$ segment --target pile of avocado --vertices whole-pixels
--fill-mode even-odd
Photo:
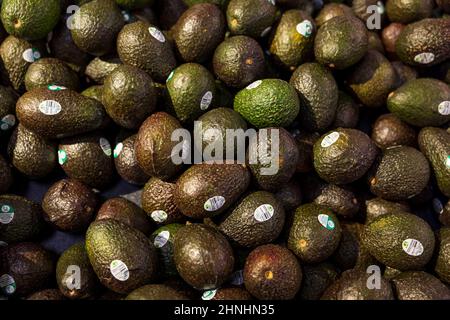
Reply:
[[[5,0],[1,2],[0,47],[0,298],[42,300],[88,299],[93,300],[291,300],[450,300],[450,3],[445,0],[343,0],[337,1],[273,0]],[[237,143],[230,130],[244,135],[245,144],[213,149],[221,161],[196,160],[194,147],[205,153],[220,139]],[[68,242],[60,252],[47,244],[52,234],[82,241]],[[46,185],[46,191],[41,199],[26,197],[26,185]],[[137,201],[113,192],[118,184],[139,192]],[[271,171],[260,151],[271,149],[276,170]],[[199,138],[198,144],[180,143],[179,133]]]

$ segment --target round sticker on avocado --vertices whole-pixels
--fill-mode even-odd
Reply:
[[[413,256],[419,256],[423,253],[424,249],[423,246],[420,241],[419,241],[415,239],[407,239],[403,241],[402,246],[403,251],[407,253],[408,255]]]
[[[201,100],[200,107],[201,110],[207,110],[209,107],[212,101],[213,97],[213,95],[211,91],[209,91],[205,93]]]
[[[151,218],[156,222],[161,223],[167,220],[168,216],[168,215],[165,211],[161,210],[156,210],[151,213]]]
[[[222,196],[214,196],[206,201],[204,204],[204,209],[209,212],[213,212],[219,210],[225,203],[225,198]]]
[[[272,205],[268,204],[264,204],[260,206],[254,211],[254,218],[259,222],[264,222],[270,219],[271,219],[274,214],[274,209]]]
[[[55,115],[61,112],[62,109],[61,104],[60,105],[57,101],[51,100],[46,100],[42,102],[41,102],[38,108],[43,114],[48,115]]]
[[[321,142],[321,146],[324,148],[326,148],[332,145],[339,139],[340,135],[338,132],[332,132],[323,138]]]
[[[27,62],[32,63],[40,59],[41,58],[41,54],[40,53],[37,49],[31,48],[26,50],[25,50],[22,55],[23,59]]]
[[[207,290],[209,291],[205,291],[202,296],[202,300],[212,300],[216,294],[217,290]]]
[[[106,155],[109,157],[110,157],[112,153],[111,146],[108,140],[102,137],[102,138],[99,139],[99,143],[101,148],[105,154]]]
[[[114,149],[114,158],[117,158],[119,156],[123,149],[123,143],[118,143]]]
[[[174,74],[174,71],[172,71],[169,75],[166,81],[167,82],[171,80]]]
[[[170,232],[168,231],[162,231],[155,237],[154,242],[154,246],[157,248],[162,248],[168,241],[170,237]]]
[[[297,32],[307,38],[309,38],[311,35],[313,31],[313,27],[312,23],[308,20],[305,20],[298,24],[297,24],[296,28]]]
[[[262,80],[258,80],[254,82],[247,86],[246,89],[249,90],[254,89],[260,86],[262,82]]]
[[[5,115],[0,121],[0,129],[4,131],[11,129],[15,124],[16,123],[16,119],[14,115],[12,114],[7,114],[9,115]]]
[[[421,53],[417,55],[414,57],[414,61],[421,64],[428,64],[434,61],[435,57],[434,53],[428,52],[424,52],[426,53]]]
[[[129,270],[125,263],[120,260],[115,260],[111,262],[110,267],[110,271],[111,273],[114,277],[115,278],[120,281],[125,281],[129,279]]]
[[[161,31],[154,27],[149,27],[149,33],[157,40],[162,43],[164,43],[166,40],[164,35]]]
[[[0,278],[0,287],[5,294],[9,295],[13,294],[16,290],[16,284],[14,278],[8,274],[3,274]]]
[[[0,206],[0,223],[3,224],[8,224],[13,220],[14,216],[14,208],[10,205],[4,204]]]
[[[65,151],[63,150],[59,150],[58,153],[58,161],[60,165],[64,165],[66,163],[67,159],[67,155]]]
[[[318,220],[321,225],[325,228],[329,230],[333,230],[335,228],[335,224],[331,218],[331,217],[325,214],[319,214],[318,216]]]
[[[440,103],[438,107],[438,111],[441,115],[445,115],[445,116],[450,114],[450,101],[444,101]]]

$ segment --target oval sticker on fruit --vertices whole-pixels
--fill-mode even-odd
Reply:
[[[209,212],[213,212],[218,210],[223,207],[223,206],[225,203],[225,198],[222,196],[216,196],[207,200],[204,205],[204,209]]]
[[[13,294],[16,290],[16,284],[14,279],[11,275],[7,274],[3,274],[0,278],[0,287],[5,294],[9,295]]]
[[[270,219],[271,219],[274,214],[274,209],[272,205],[268,204],[263,204],[256,209],[254,213],[254,218],[259,222],[264,222]]]
[[[329,230],[333,230],[335,228],[335,224],[332,220],[331,217],[325,214],[319,214],[318,216],[318,220],[320,224],[324,227]]]
[[[13,220],[14,216],[14,209],[12,206],[5,204],[4,204],[0,206],[0,223],[3,224],[8,224]]]
[[[422,53],[415,56],[414,59],[415,62],[423,64],[428,64],[434,61],[435,57],[434,53],[428,52],[424,53]]]
[[[61,104],[56,101],[52,100],[46,100],[42,102],[41,102],[39,106],[39,109],[43,114],[48,115],[56,115],[61,112],[62,109]]]
[[[324,137],[321,143],[321,146],[324,148],[326,148],[332,145],[339,139],[340,135],[338,132],[333,132],[328,135]]]
[[[149,33],[157,40],[162,43],[164,43],[166,40],[164,35],[161,31],[154,27],[149,27]]]
[[[168,241],[170,237],[170,232],[168,231],[162,231],[155,237],[154,242],[154,246],[157,248],[162,248]]]
[[[110,267],[110,271],[111,273],[114,277],[115,278],[120,281],[125,281],[129,279],[129,270],[126,264],[120,260],[115,260],[111,262]]]
[[[313,31],[313,27],[312,23],[308,20],[304,20],[296,26],[296,29],[298,33],[308,38],[310,37]]]
[[[16,123],[16,119],[14,115],[10,114],[9,114],[5,116],[0,120],[0,129],[4,131],[11,129],[15,124]]]
[[[423,254],[424,248],[420,241],[419,241],[415,239],[407,239],[403,241],[402,246],[403,251],[407,253],[408,255],[413,256],[419,256]]]

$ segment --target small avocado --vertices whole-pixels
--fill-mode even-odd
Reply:
[[[292,211],[298,207],[302,202],[303,197],[300,185],[296,181],[292,179],[289,182],[280,187],[274,195],[277,200],[282,204],[286,212]]]
[[[208,226],[201,224],[192,224],[183,227],[178,232],[175,238],[174,247],[174,260],[179,274],[188,284],[198,290],[208,290],[220,287],[228,278],[232,273],[235,260],[234,259],[232,248],[224,236],[218,231]]]
[[[177,207],[174,200],[176,186],[174,183],[166,182],[154,177],[153,176],[145,185],[142,192],[142,207],[149,217],[159,224],[170,224],[176,222],[180,222],[184,220],[184,216]]]
[[[402,23],[393,22],[387,26],[383,29],[381,34],[382,40],[385,50],[387,53],[387,57],[398,60],[398,58],[396,52],[396,44],[399,37],[405,26],[406,25],[400,24]]]
[[[435,238],[432,230],[426,222],[417,216],[409,213],[390,213],[378,217],[365,227],[362,237],[362,242],[365,247],[373,257],[385,265],[400,270],[417,270],[423,268],[429,261],[433,254],[435,243]]]
[[[184,227],[183,225],[174,223],[175,224],[169,224],[161,227],[152,233],[150,239],[153,244],[157,250],[161,267],[160,268],[160,274],[164,277],[169,277],[178,275],[174,259],[174,242],[179,230]]]
[[[338,215],[338,216],[346,218],[350,218],[354,216],[359,212],[360,206],[359,202],[357,198],[354,193],[348,188],[335,185],[331,184],[326,184],[321,190],[320,194],[317,195],[314,200],[314,203],[321,205],[330,209]]]
[[[160,284],[149,284],[134,290],[124,299],[127,300],[189,300],[186,296],[174,289],[166,285]]]
[[[418,138],[420,149],[430,162],[440,190],[445,196],[450,197],[450,174],[449,170],[450,166],[450,133],[443,129],[430,127],[426,127],[421,130]]]
[[[86,232],[86,248],[89,259],[93,268],[101,283],[109,289],[115,292],[124,294],[128,293],[152,280],[156,274],[157,268],[157,257],[156,250],[145,235],[139,231],[118,220],[108,219],[94,221]]]
[[[434,269],[437,274],[442,281],[450,285],[450,228],[440,228],[438,235],[439,244],[438,242],[438,250],[436,262]]]
[[[378,217],[389,213],[404,212],[411,212],[411,209],[407,202],[393,202],[386,200],[377,197],[372,199],[365,202],[366,208],[366,224],[370,223]]]
[[[216,48],[213,59],[214,72],[218,78],[230,87],[238,88],[242,88],[263,77],[265,73],[265,58],[263,50],[257,41],[247,36],[234,36],[226,39]]]
[[[287,127],[293,122],[299,113],[300,105],[299,99],[294,87],[286,81],[279,79],[265,79],[263,80],[257,80],[237,93],[234,100],[234,110],[241,114],[243,118],[257,128],[278,127]]]
[[[384,114],[377,118],[373,125],[371,137],[372,139],[379,148],[384,149],[395,146],[416,146],[417,135],[414,129],[410,126],[401,120],[393,114]]]
[[[65,139],[61,140],[59,147],[58,154],[59,163],[64,171],[70,178],[75,179],[91,187],[102,189],[108,187],[114,176],[114,167],[111,146],[107,139],[96,133],[94,133]]]
[[[146,235],[150,234],[153,228],[153,225],[147,217],[144,211],[138,206],[132,202],[124,198],[120,197],[114,197],[116,198],[111,198],[104,202],[98,211],[97,215],[95,220],[112,219],[120,221],[140,231]]]
[[[253,300],[253,298],[250,293],[246,290],[242,288],[230,287],[226,287],[228,288],[221,288],[214,290],[207,291],[203,294],[202,299],[205,300],[211,300],[215,301],[220,300],[231,300],[238,301]]]
[[[329,263],[325,262],[317,265],[307,265],[303,266],[303,275],[302,284],[298,296],[302,300],[319,300],[323,294],[326,289],[337,279],[339,275],[338,271],[335,266]]]
[[[431,16],[435,5],[433,0],[410,0],[406,1],[402,0],[388,0],[386,3],[386,12],[388,17],[391,22],[398,22],[407,24],[416,21],[427,18]]]
[[[44,227],[43,214],[40,205],[21,196],[13,195],[0,195],[0,206],[1,210],[0,215],[0,239],[5,242],[8,243],[27,241],[36,239],[41,233]]]
[[[309,263],[318,263],[323,261],[330,257],[337,248],[341,237],[341,228],[338,220],[333,212],[327,208],[316,204],[310,203],[302,205],[296,209],[292,225],[289,233],[288,244],[288,248],[296,254],[302,262]]]
[[[291,78],[290,83],[296,90],[300,99],[300,122],[301,126],[310,131],[323,131],[331,125],[335,118],[339,95],[337,84],[331,72],[325,67],[317,63],[305,63],[296,69]]]
[[[116,60],[116,58],[101,58],[95,57],[97,58],[92,59],[86,67],[85,74],[88,78],[93,80],[94,82],[99,84],[103,84],[107,77],[121,65],[120,61]]]
[[[438,279],[431,274],[421,271],[410,271],[408,272],[404,272],[392,279],[392,282],[396,296],[398,300],[450,300],[450,289]]]
[[[351,8],[345,4],[341,3],[338,3],[332,2],[325,4],[325,5],[320,11],[316,17],[315,20],[318,27],[322,26],[324,23],[333,18],[337,16],[346,15],[354,15],[352,8]]]
[[[193,6],[184,12],[178,20],[172,31],[177,50],[182,60],[186,62],[193,62],[202,63],[209,59],[213,54],[215,49],[223,40],[225,36],[226,26],[225,18],[222,12],[216,5],[208,3],[201,3]]]
[[[319,29],[315,39],[314,50],[317,61],[322,64],[339,69],[344,69],[357,63],[366,53],[368,49],[368,41],[367,30],[364,24],[356,17],[349,15],[341,15],[333,18],[324,23]]]
[[[59,289],[45,289],[34,293],[29,296],[28,296],[26,300],[50,301],[54,301],[65,300],[65,298]]]
[[[58,261],[56,267],[56,279],[60,292],[66,297],[70,299],[87,299],[92,298],[99,292],[99,284],[98,279],[92,268],[86,251],[84,241],[71,246],[63,252]],[[75,280],[74,273],[78,271],[79,278]]]
[[[0,137],[7,133],[15,127],[17,121],[16,120],[15,111],[17,98],[18,98],[16,94],[11,88],[2,86],[0,84]]]
[[[13,177],[11,167],[10,165],[1,154],[0,156],[0,194],[5,194],[9,189],[13,183]]]
[[[185,215],[192,218],[197,219],[215,216],[224,212],[233,205],[234,202],[239,199],[247,189],[250,183],[250,174],[248,170],[244,165],[238,164],[211,164],[203,163],[201,164],[195,164],[185,171],[179,178],[176,184],[175,195],[175,202],[180,211]]]
[[[124,20],[121,11],[114,0],[92,0],[80,6],[80,9],[75,12],[72,18],[71,32],[73,40],[77,47],[83,51],[96,56],[101,56],[112,51],[115,46],[116,37],[124,24]]]
[[[342,91],[339,91],[338,100],[335,117],[334,121],[331,126],[333,128],[354,128],[358,125],[360,112],[359,111],[359,105],[354,101],[352,97]]]
[[[426,187],[430,177],[430,168],[427,160],[421,152],[414,148],[406,146],[396,146],[385,149],[380,160],[378,160],[370,171],[368,177],[371,192],[376,195],[384,199],[393,201],[406,200],[411,198],[417,195]]]
[[[322,136],[314,145],[314,166],[320,177],[328,182],[336,184],[346,184],[358,180],[368,171],[375,159],[378,152],[376,147],[372,140],[363,132],[355,129],[339,128]]]
[[[256,248],[249,254],[246,260],[243,274],[245,287],[252,295],[260,300],[286,300],[293,299],[299,290],[302,282],[302,269],[295,255],[290,251],[284,247],[272,244],[267,244]]]

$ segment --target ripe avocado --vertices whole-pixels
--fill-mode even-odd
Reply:
[[[396,115],[392,114],[384,114],[377,118],[373,125],[371,137],[377,146],[382,149],[386,149],[390,147],[403,145],[406,146],[415,146],[416,144],[417,135],[414,129],[404,122],[399,119]]]
[[[28,69],[24,79],[26,90],[30,91],[36,88],[46,88],[51,85],[55,85],[65,87],[77,91],[79,87],[79,80],[77,75],[67,64],[60,60],[53,58],[43,58],[31,64]]]
[[[301,300],[319,300],[323,294],[326,289],[338,278],[339,273],[335,266],[329,263],[325,262],[317,265],[309,265],[303,266],[303,276],[302,285],[300,290],[298,296]]]
[[[353,192],[347,188],[331,184],[326,184],[321,188],[320,192],[314,200],[314,203],[321,205],[328,208],[337,214],[338,216],[346,218],[350,218],[354,216],[359,212],[360,206],[359,202],[357,198]]]
[[[108,59],[106,58],[101,58],[95,57],[97,58],[92,59],[87,66],[85,71],[85,75],[90,79],[91,79],[96,83],[103,84],[106,78],[122,64],[115,58]]]
[[[427,18],[431,16],[435,5],[433,0],[406,0],[408,1],[400,0],[388,0],[386,3],[386,11],[390,21],[393,22],[398,22],[407,24],[416,21]]]
[[[342,91],[339,91],[338,100],[335,117],[334,121],[331,126],[333,128],[354,128],[358,125],[359,119],[359,105],[353,100],[354,99]]]
[[[158,253],[160,263],[160,267],[159,271],[162,276],[165,277],[177,276],[178,274],[175,263],[174,258],[174,242],[179,230],[184,227],[183,225],[174,223],[163,226],[159,228],[153,232],[150,238]]]
[[[397,299],[402,300],[450,300],[450,289],[438,279],[431,274],[421,271],[411,271],[407,272],[404,272],[392,279],[392,283],[394,288]]]
[[[398,58],[396,52],[396,43],[399,37],[405,26],[404,24],[393,22],[383,29],[381,35],[384,47],[387,53],[387,57],[398,60]]]
[[[365,202],[366,206],[366,224],[370,223],[378,217],[389,213],[406,212],[411,212],[411,209],[407,202],[393,202],[385,200],[381,198],[374,198]]]
[[[442,228],[439,230],[438,237],[439,243],[437,256],[436,263],[434,269],[437,274],[442,281],[450,284],[450,228]]]
[[[133,290],[124,300],[188,300],[188,297],[174,289],[166,285],[160,284],[149,284],[151,285],[146,285],[137,289]]]
[[[0,155],[0,194],[3,194],[7,192],[11,186],[13,182],[13,177],[10,164],[5,160],[3,156]]]
[[[315,20],[318,27],[322,26],[324,23],[333,18],[337,16],[346,15],[354,15],[354,14],[351,8],[345,4],[341,3],[330,2],[332,3],[330,3],[325,4],[325,5],[320,11],[316,17]]]

